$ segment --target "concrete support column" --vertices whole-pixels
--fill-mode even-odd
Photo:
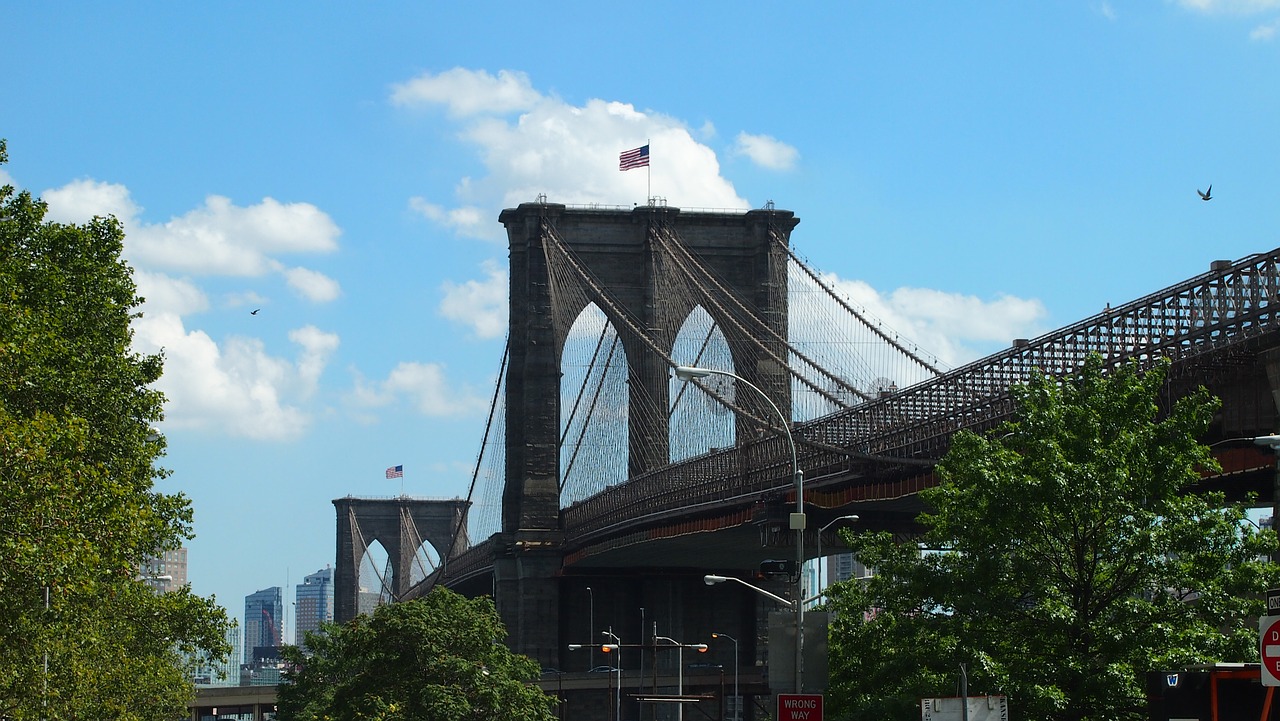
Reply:
[[[558,619],[560,615],[559,573],[562,565],[561,553],[557,545],[550,550],[527,549],[527,545],[514,546],[509,554],[495,561],[495,601],[499,614],[508,632],[507,645],[514,651],[534,658],[544,667],[559,667],[560,644]]]

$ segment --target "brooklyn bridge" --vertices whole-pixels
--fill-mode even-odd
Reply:
[[[449,501],[338,499],[337,618],[341,623],[359,611],[359,569],[371,544],[380,543],[389,553],[383,595],[403,601],[440,583],[471,596],[491,594],[510,633],[508,644],[549,669],[542,685],[555,693],[614,688],[617,708],[602,694],[592,717],[648,718],[674,707],[767,697],[796,662],[769,652],[770,633],[800,600],[794,562],[841,550],[837,519],[856,514],[858,529],[890,530],[906,541],[917,533],[918,492],[936,483],[933,470],[956,431],[993,429],[1013,412],[1010,388],[1037,373],[1070,376],[1092,352],[1111,363],[1172,361],[1165,392],[1169,400],[1203,385],[1224,401],[1208,438],[1225,470],[1204,483],[1237,499],[1251,492],[1268,505],[1274,500],[1276,455],[1249,439],[1276,432],[1279,370],[1280,249],[1232,261],[1204,258],[1206,272],[1035,338],[1013,339],[1004,351],[951,369],[856,305],[791,248],[796,215],[771,206],[744,212],[683,210],[658,203],[632,208],[566,206],[539,201],[501,212],[510,245],[510,335],[468,497]],[[811,678],[822,678],[822,647],[807,649],[803,664]],[[743,582],[707,585],[708,574]],[[676,375],[682,365],[717,371]]]

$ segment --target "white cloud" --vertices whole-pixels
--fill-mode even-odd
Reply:
[[[203,291],[190,281],[185,279],[176,279],[160,273],[156,273],[141,269],[135,269],[133,276],[137,287],[138,295],[145,300],[140,309],[143,313],[168,313],[178,316],[188,315],[205,311],[210,305]]]
[[[992,300],[928,289],[900,288],[885,296],[861,280],[843,280],[832,274],[824,274],[824,281],[904,339],[909,339],[919,349],[929,352],[950,368],[987,356],[1017,338],[1034,338],[1044,332],[1042,324],[1048,313],[1039,300],[1000,296]]]
[[[59,188],[42,191],[41,197],[48,205],[46,220],[64,223],[83,223],[97,216],[115,216],[127,228],[136,223],[136,216],[143,210],[135,204],[126,186],[85,179],[80,179]]]
[[[124,186],[85,179],[42,192],[41,197],[49,203],[49,220],[82,223],[97,215],[114,215],[123,223],[126,234],[126,254],[131,262],[155,268],[204,275],[258,276],[283,268],[273,255],[292,253],[325,253],[335,250],[340,230],[327,215],[309,203],[281,203],[269,197],[254,206],[236,206],[227,198],[215,195],[207,197],[203,206],[162,224],[148,224],[140,220],[141,208],[135,204]]]
[[[134,347],[141,352],[165,352],[165,372],[155,386],[167,395],[166,423],[179,428],[195,428],[218,434],[267,441],[293,440],[305,434],[312,417],[299,403],[311,395],[330,354],[337,348],[337,337],[308,327],[292,332],[289,337],[302,348],[295,362],[269,355],[260,340],[236,336],[219,345],[203,331],[186,329],[180,317],[173,313],[148,313],[134,323]]]
[[[799,154],[795,148],[768,135],[756,135],[740,132],[737,137],[734,148],[734,153],[748,157],[753,162],[767,169],[783,171],[793,169]]]
[[[139,295],[146,299],[133,325],[135,350],[145,353],[164,352],[166,370],[155,386],[166,394],[166,423],[175,427],[202,429],[213,434],[247,437],[271,442],[301,438],[312,420],[307,402],[315,393],[326,366],[339,345],[338,336],[307,325],[289,332],[289,339],[299,348],[294,359],[272,355],[260,339],[237,336],[218,341],[201,329],[188,327],[183,317],[206,312],[211,304],[204,290],[189,277],[172,274],[245,277],[276,273],[298,294],[313,302],[329,302],[341,293],[337,281],[317,271],[300,267],[287,268],[276,256],[334,251],[340,231],[327,215],[309,203],[281,203],[269,197],[253,206],[237,206],[224,196],[208,196],[202,206],[162,224],[148,224],[140,219],[141,211],[124,185],[82,179],[40,194],[49,205],[48,220],[80,224],[95,216],[113,215],[122,222],[126,234],[125,256],[133,267]],[[233,307],[266,301],[256,290],[235,292],[227,303]]]
[[[322,331],[314,326],[309,325],[290,331],[288,338],[302,349],[296,364],[302,392],[306,397],[313,394],[328,360],[340,345],[339,335]]]
[[[1270,23],[1257,26],[1250,33],[1250,39],[1257,41],[1268,41],[1273,39],[1280,28],[1280,19]]]
[[[446,380],[443,365],[433,363],[402,362],[395,367],[384,381],[371,383],[357,374],[354,387],[349,396],[350,402],[359,407],[369,408],[390,406],[402,398],[424,416],[445,417],[465,415],[485,408],[485,400],[464,388],[460,388]]]
[[[339,283],[318,271],[297,267],[283,272],[289,286],[303,297],[313,302],[320,303],[328,302],[337,298],[341,292]]]
[[[130,230],[130,256],[137,261],[164,268],[209,275],[257,276],[282,269],[280,263],[272,257],[276,254],[299,253],[326,253],[336,249],[339,229],[327,215],[309,203],[283,204],[269,197],[255,206],[235,206],[228,198],[213,195],[206,198],[204,206],[160,225],[144,225]]]
[[[509,315],[508,302],[509,280],[507,271],[491,261],[483,265],[487,277],[483,280],[469,280],[459,285],[447,280],[442,286],[443,297],[439,309],[442,316],[471,327],[479,338],[500,338],[507,329]]]
[[[391,99],[398,106],[420,106],[445,105],[452,116],[467,116],[481,114],[506,114],[530,109],[543,98],[533,89],[527,75],[522,72],[501,70],[496,77],[482,70],[473,70],[457,67],[438,74],[425,73],[407,82],[393,85]]]
[[[625,206],[646,202],[649,191],[675,206],[746,209],[751,206],[721,174],[716,152],[694,138],[715,132],[710,124],[693,131],[680,120],[650,111],[640,111],[626,103],[592,98],[579,107],[535,91],[524,74],[504,71],[494,77],[482,71],[456,69],[437,75],[425,75],[395,87],[390,100],[397,105],[444,105],[460,123],[460,136],[477,148],[488,175],[458,180],[455,208],[416,197],[409,202],[412,208],[429,219],[459,233],[504,242],[501,228],[491,221],[500,209],[534,201],[541,194],[553,203]],[[618,153],[649,142],[651,149],[651,167],[623,172],[618,170]]]
[[[224,294],[222,304],[226,306],[235,308],[247,306],[260,307],[267,304],[268,299],[257,292],[252,290],[246,290]]]
[[[1191,10],[1207,14],[1221,14],[1248,15],[1280,9],[1280,0],[1177,0],[1178,5]]]
[[[410,208],[424,217],[446,227],[463,236],[482,238],[490,238],[494,236],[497,226],[491,213],[487,215],[481,208],[470,206],[450,209],[431,203],[420,197],[414,196],[409,201]]]

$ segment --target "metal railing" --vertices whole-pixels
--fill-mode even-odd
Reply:
[[[1099,353],[1111,366],[1134,359],[1148,365],[1163,357],[1181,363],[1280,329],[1274,310],[1280,302],[1279,249],[1230,263],[1215,263],[1214,269],[1182,283],[1033,339],[1016,341],[1012,347],[891,395],[793,427],[800,463],[807,469],[847,468],[851,458],[872,457],[884,460],[929,461],[940,456],[954,431],[995,426],[1013,411],[1010,386],[1027,381],[1033,373],[1070,374],[1077,371],[1090,353]],[[562,513],[567,541],[572,543],[640,524],[664,514],[767,492],[786,492],[792,484],[789,450],[780,438],[768,437],[657,469],[566,508]]]

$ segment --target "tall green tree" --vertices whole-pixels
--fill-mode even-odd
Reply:
[[[162,418],[163,396],[151,386],[161,373],[162,358],[132,352],[130,324],[139,303],[130,268],[121,259],[123,233],[115,219],[98,218],[82,226],[45,222],[45,203],[9,185],[0,188],[0,718],[168,719],[183,715],[194,689],[183,673],[184,653],[199,649],[225,654],[226,614],[211,601],[183,591],[157,596],[137,575],[145,556],[175,548],[190,536],[191,508],[184,495],[159,493],[153,485],[168,474],[156,465],[166,446],[153,428]],[[0,164],[7,162],[6,145],[0,140]]]
[[[444,721],[504,719],[515,721],[553,721],[555,700],[530,683],[539,677],[540,669],[535,660],[511,652],[501,643],[507,634],[490,598],[468,599],[438,586],[423,598],[379,607],[372,616],[362,616],[345,625],[327,625],[321,633],[308,633],[303,647],[285,647],[284,656],[295,668],[288,675],[289,684],[280,686],[278,710],[281,721]]]
[[[1144,673],[1199,663],[1257,661],[1257,617],[1263,613],[1262,591],[1280,581],[1280,572],[1266,557],[1276,546],[1275,535],[1250,524],[1245,508],[1195,488],[1204,471],[1218,468],[1207,447],[1198,443],[1219,403],[1202,389],[1162,409],[1160,403],[1167,363],[1144,373],[1133,364],[1111,369],[1093,355],[1076,378],[1037,377],[1015,390],[1016,418],[988,435],[959,432],[938,469],[939,485],[921,495],[932,510],[920,519],[927,530],[920,545],[898,545],[884,533],[849,536],[854,553],[878,574],[869,582],[842,583],[831,594],[838,616],[831,633],[833,681],[831,702],[839,717],[855,719],[918,718],[918,698],[956,695],[963,667],[971,693],[1004,693],[1020,718],[1054,720],[1145,718]]]

